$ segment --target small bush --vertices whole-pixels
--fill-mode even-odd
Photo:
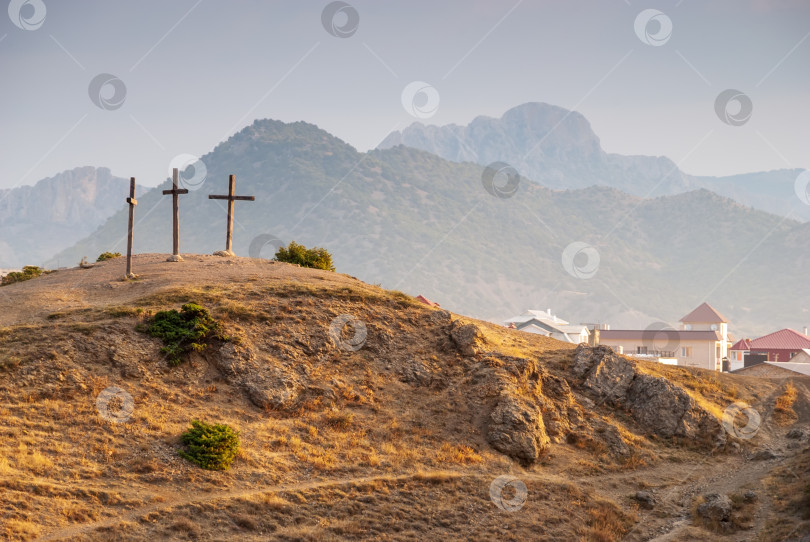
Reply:
[[[192,427],[181,435],[181,440],[187,449],[179,452],[182,457],[207,470],[227,470],[238,453],[240,444],[239,437],[239,432],[224,424],[210,424],[197,420],[191,422]]]
[[[109,252],[104,252],[98,256],[97,260],[95,261],[100,262],[101,262],[121,257],[121,253],[117,252],[113,253]]]
[[[282,247],[275,253],[275,261],[297,264],[304,267],[333,271],[336,270],[332,263],[332,256],[326,249],[316,247],[312,249],[308,249],[302,245],[291,241],[288,247]]]
[[[162,311],[156,313],[151,323],[146,330],[150,335],[163,339],[165,346],[160,350],[168,356],[170,364],[177,365],[182,361],[181,356],[192,351],[201,351],[205,349],[209,340],[214,339],[225,341],[231,340],[223,332],[220,324],[212,318],[206,309],[194,303],[187,303],[181,307],[181,312],[176,310]]]
[[[0,281],[0,286],[3,286],[32,279],[47,273],[45,270],[37,266],[24,266],[21,272],[11,272],[4,276]]]

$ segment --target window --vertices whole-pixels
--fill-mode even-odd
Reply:
[[[647,354],[647,347],[645,346],[638,346],[637,349],[637,354]]]
[[[681,357],[691,357],[692,355],[692,347],[681,347]]]

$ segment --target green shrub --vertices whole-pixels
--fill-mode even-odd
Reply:
[[[275,261],[297,264],[304,267],[333,271],[336,270],[332,263],[332,256],[326,249],[316,247],[312,249],[308,249],[302,245],[291,241],[288,247],[282,247],[275,253]]]
[[[182,361],[181,356],[192,351],[201,351],[205,349],[209,340],[214,339],[225,341],[231,340],[223,332],[221,324],[214,320],[206,309],[194,303],[187,303],[181,307],[181,311],[174,310],[162,311],[156,313],[151,323],[146,330],[150,335],[163,339],[165,345],[160,351],[168,355],[170,365],[177,365]]]
[[[121,253],[117,252],[113,253],[109,252],[104,252],[98,256],[97,260],[95,261],[100,262],[101,262],[121,257]]]
[[[192,427],[181,435],[181,440],[187,449],[179,451],[179,455],[205,469],[210,470],[227,470],[238,453],[240,444],[239,433],[227,425],[223,424],[210,424],[196,420],[191,422]]]
[[[0,281],[0,286],[3,286],[32,279],[48,272],[37,266],[24,266],[21,272],[11,272],[4,276]]]

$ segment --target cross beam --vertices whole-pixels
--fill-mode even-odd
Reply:
[[[172,195],[173,205],[173,254],[167,261],[183,261],[179,254],[179,213],[178,196],[189,193],[187,189],[178,189],[178,183],[179,173],[178,168],[173,168],[173,177],[172,182],[173,188],[170,190],[162,190],[163,195]]]
[[[235,175],[229,175],[229,193],[226,195],[208,195],[209,199],[218,200],[228,200],[227,220],[226,243],[226,253],[233,254],[232,249],[233,224],[234,208],[234,201],[255,201],[255,196],[239,196],[235,195]]]
[[[133,241],[134,219],[134,208],[138,203],[135,197],[135,191],[136,179],[131,176],[130,183],[129,197],[125,198],[129,206],[128,235],[127,250],[126,278],[134,278],[135,275],[132,272],[132,253]]]

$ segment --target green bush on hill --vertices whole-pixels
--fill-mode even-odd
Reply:
[[[0,286],[3,286],[28,280],[35,278],[47,272],[38,266],[26,266],[19,272],[11,272],[4,276],[0,281]]]
[[[187,449],[179,451],[180,456],[201,467],[208,470],[227,470],[238,453],[240,444],[239,433],[227,425],[223,424],[210,424],[196,420],[191,422],[193,427],[181,435],[181,440]]]
[[[163,311],[156,313],[151,323],[146,330],[151,335],[162,339],[165,345],[160,351],[168,355],[170,365],[177,365],[182,361],[180,356],[192,351],[201,351],[205,349],[209,340],[213,338],[224,341],[230,340],[223,332],[221,324],[213,319],[206,309],[195,303],[187,303],[182,306],[181,311],[173,310]]]
[[[101,254],[97,258],[96,262],[102,262],[108,260],[121,257],[121,253],[117,252],[113,253],[109,252],[105,252]]]
[[[275,253],[275,261],[297,264],[303,267],[334,271],[335,267],[332,263],[332,256],[326,249],[317,247],[308,250],[304,245],[291,241],[288,247],[282,247]]]

